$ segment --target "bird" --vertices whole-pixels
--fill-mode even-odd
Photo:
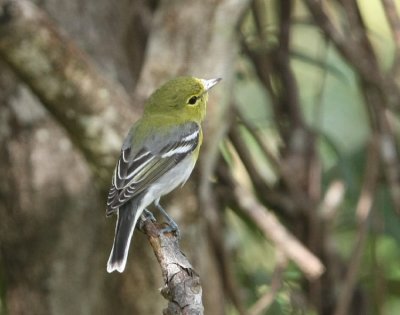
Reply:
[[[107,200],[106,216],[110,216],[116,213],[117,217],[113,246],[107,264],[107,273],[117,271],[121,273],[125,270],[131,239],[136,226],[144,211],[149,214],[147,207],[153,203],[160,212],[167,218],[169,225],[163,232],[172,231],[179,231],[176,224],[159,203],[160,198],[186,182],[190,175],[196,163],[203,138],[203,134],[201,124],[205,118],[209,90],[220,82],[222,78],[202,79],[190,76],[182,76],[168,81],[151,94],[145,103],[142,117],[134,123],[122,144],[120,156],[115,167]]]

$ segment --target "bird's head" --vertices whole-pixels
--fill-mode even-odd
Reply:
[[[179,77],[169,81],[164,84],[151,95],[145,107],[145,113],[172,113],[178,115],[187,115],[195,120],[202,121],[204,118],[206,110],[206,105],[208,98],[208,91],[220,81],[220,78],[206,80],[188,76],[186,77]]]

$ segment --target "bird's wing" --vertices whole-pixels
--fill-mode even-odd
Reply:
[[[189,122],[172,128],[167,134],[160,132],[154,132],[146,138],[138,151],[132,153],[132,138],[134,142],[134,134],[128,137],[122,148],[120,157],[115,168],[111,186],[108,197],[107,204],[107,215],[112,214],[122,205],[130,199],[146,189],[176,165],[197,148],[201,131],[199,125],[195,122]]]

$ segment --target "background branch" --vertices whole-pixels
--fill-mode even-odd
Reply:
[[[279,222],[276,217],[255,200],[253,196],[242,187],[236,184],[234,191],[235,196],[240,206],[252,219],[268,239],[269,239],[289,258],[296,264],[309,279],[319,278],[324,271],[324,267],[318,258],[308,250],[292,235]]]
[[[333,315],[345,315],[349,313],[348,311],[354,294],[360,266],[361,263],[368,231],[370,214],[372,209],[376,191],[377,179],[379,172],[378,137],[374,136],[371,140],[368,152],[368,156],[365,175],[361,192],[358,201],[356,211],[356,217],[358,225],[358,229],[357,238],[352,250],[352,254],[345,278],[342,284],[342,288],[338,300],[336,309]]]
[[[0,55],[24,81],[47,109],[67,131],[74,143],[84,155],[97,179],[97,183],[104,187],[108,186],[110,179],[110,175],[115,164],[116,155],[120,148],[121,139],[128,123],[134,120],[138,113],[129,105],[130,99],[121,87],[104,79],[86,55],[76,47],[74,43],[61,33],[47,15],[30,1],[20,0],[0,1]]]
[[[270,290],[261,296],[257,301],[249,310],[249,315],[259,315],[264,314],[269,308],[276,298],[276,296],[283,284],[283,274],[287,267],[288,261],[285,255],[278,250],[276,255],[277,257],[277,263],[274,271],[271,278]]]

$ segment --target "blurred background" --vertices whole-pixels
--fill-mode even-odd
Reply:
[[[130,126],[140,115],[144,101],[157,86],[178,75],[192,75],[203,78],[223,77],[223,81],[210,92],[201,158],[189,183],[163,199],[163,205],[181,227],[181,248],[200,276],[206,314],[250,315],[273,314],[379,314],[390,315],[400,313],[400,150],[400,23],[399,0],[202,0],[85,0],[0,1],[0,314],[161,314],[167,303],[157,290],[163,285],[160,269],[144,234],[135,232],[126,271],[122,274],[106,274],[106,263],[112,244],[115,218],[105,218],[105,200],[122,141]]]

